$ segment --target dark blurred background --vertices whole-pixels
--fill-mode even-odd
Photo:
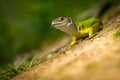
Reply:
[[[88,9],[92,6],[98,4],[98,3],[103,0],[0,0],[0,67],[14,60],[17,55],[25,53],[25,52],[29,52],[35,49],[39,49],[41,48],[41,44],[45,41],[44,40],[50,41],[48,40],[54,40],[63,35],[62,32],[59,31],[52,28],[50,28],[51,22],[54,19],[61,16],[67,16],[73,18],[73,19],[80,15],[82,12]]]

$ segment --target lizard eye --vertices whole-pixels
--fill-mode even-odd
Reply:
[[[65,18],[61,17],[61,21],[65,20],[63,19]]]

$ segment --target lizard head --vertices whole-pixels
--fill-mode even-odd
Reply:
[[[61,17],[54,19],[51,24],[55,29],[58,29],[72,36],[76,35],[79,31],[77,27],[74,23],[71,18],[65,17]]]

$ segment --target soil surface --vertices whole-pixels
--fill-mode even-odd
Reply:
[[[27,71],[21,73],[15,77],[10,80],[120,80],[120,35],[119,37],[115,37],[114,35],[119,29],[120,31],[120,16],[117,16],[117,17],[110,19],[106,24],[102,26],[102,30],[98,32],[95,36],[89,39],[88,38],[79,42],[79,43],[75,45],[69,49],[66,50],[61,52],[58,56],[45,61],[36,65]],[[58,53],[57,51],[56,54]]]

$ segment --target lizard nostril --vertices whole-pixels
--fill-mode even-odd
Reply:
[[[52,21],[51,26],[54,26],[55,24],[55,22],[53,22]]]

